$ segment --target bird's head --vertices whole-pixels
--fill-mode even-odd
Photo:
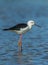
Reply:
[[[29,20],[27,23],[27,24],[29,27],[30,30],[34,24],[35,24],[33,20]]]
[[[30,29],[31,29],[33,25],[37,26],[41,28],[41,26],[37,25],[33,20],[29,20],[27,23],[27,24],[29,28]]]

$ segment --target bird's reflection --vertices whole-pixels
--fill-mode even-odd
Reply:
[[[18,60],[19,64],[22,64],[22,52],[19,51],[18,54]]]
[[[19,52],[15,52],[13,56],[14,63],[17,64],[15,63],[22,65],[22,59],[23,55],[22,52],[18,51]]]

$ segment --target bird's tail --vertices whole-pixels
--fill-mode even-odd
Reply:
[[[3,29],[3,31],[6,31],[10,29],[8,29]]]

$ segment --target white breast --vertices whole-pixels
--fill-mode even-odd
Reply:
[[[18,30],[13,30],[18,34],[22,34],[28,31],[30,29],[27,27],[25,28],[21,28],[21,29],[17,31]]]

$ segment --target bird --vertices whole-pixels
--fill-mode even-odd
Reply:
[[[39,27],[40,27],[40,26],[36,24],[33,20],[30,20],[26,23],[20,23],[14,26],[9,28],[3,29],[5,31],[13,31],[20,35],[19,41],[18,44],[20,47],[21,52],[22,50],[22,34],[23,34],[29,31],[30,29],[31,31],[32,26],[35,25]]]

